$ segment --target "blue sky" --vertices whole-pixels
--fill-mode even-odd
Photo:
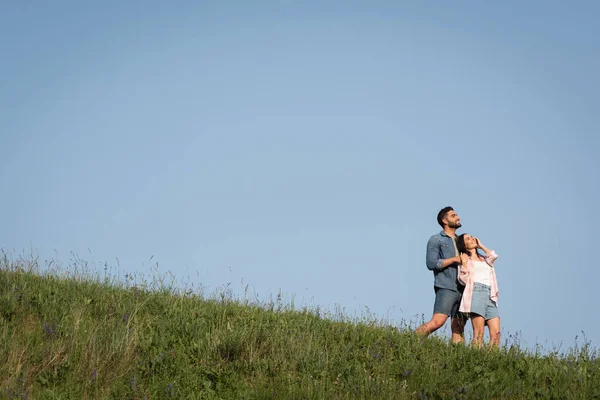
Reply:
[[[600,29],[596,21],[600,6],[593,2],[504,2],[500,4],[464,2],[458,6],[419,2],[264,2],[250,5],[246,2],[143,2],[103,2],[95,5],[67,2],[0,5],[1,86],[0,95],[0,177],[4,188],[0,201],[0,247],[15,254],[33,247],[43,260],[56,259],[67,264],[71,252],[100,265],[107,261],[117,273],[153,274],[152,266],[212,291],[229,283],[237,295],[247,289],[262,300],[280,292],[294,304],[343,309],[349,315],[361,315],[368,311],[393,323],[430,317],[433,305],[433,276],[425,267],[426,239],[440,230],[435,219],[438,209],[452,204],[462,217],[463,231],[474,234],[500,254],[497,266],[503,334],[519,334],[528,345],[571,347],[582,333],[596,346],[600,341],[596,293],[599,278],[594,231],[599,224],[598,164],[600,112]]]

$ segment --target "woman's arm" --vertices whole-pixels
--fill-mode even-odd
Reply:
[[[475,238],[476,244],[477,242],[477,247],[487,254],[489,253],[489,249],[486,247],[481,242],[478,238]]]
[[[495,260],[498,258],[498,255],[494,250],[490,250],[486,252],[486,261],[489,265],[493,267],[494,265]]]
[[[493,265],[495,261],[498,257],[497,253],[493,250],[488,249],[487,247],[482,244],[478,238],[475,238],[475,239],[477,243],[477,247],[486,253],[485,261],[491,266],[493,267]]]

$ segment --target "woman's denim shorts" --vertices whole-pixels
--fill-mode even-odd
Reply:
[[[471,303],[471,308],[470,312],[478,315],[483,316],[486,321],[493,318],[499,317],[498,308],[496,303],[492,301],[490,295],[491,293],[490,286],[481,283],[475,282],[473,288],[473,293]]]

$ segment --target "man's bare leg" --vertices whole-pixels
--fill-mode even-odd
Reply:
[[[448,316],[444,314],[440,313],[434,313],[431,320],[419,326],[415,331],[417,334],[426,336],[435,331],[444,325],[448,318]]]
[[[451,329],[452,333],[451,338],[452,343],[456,344],[460,343],[464,343],[464,328],[466,321],[466,319],[459,317],[455,317],[451,319]]]

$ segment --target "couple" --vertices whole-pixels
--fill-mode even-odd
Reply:
[[[490,345],[498,345],[500,341],[500,321],[497,304],[498,298],[498,287],[493,266],[498,256],[494,251],[488,249],[475,237],[468,234],[456,235],[456,230],[461,227],[460,218],[452,207],[445,207],[438,213],[437,220],[444,230],[430,238],[427,244],[426,265],[434,274],[435,303],[432,319],[418,327],[415,332],[422,335],[427,335],[442,327],[450,315],[451,319],[452,343],[464,343],[464,326],[467,318],[471,319],[473,330],[473,345],[481,347],[483,339],[485,326],[488,326],[490,337]],[[478,250],[486,254],[484,256]]]

